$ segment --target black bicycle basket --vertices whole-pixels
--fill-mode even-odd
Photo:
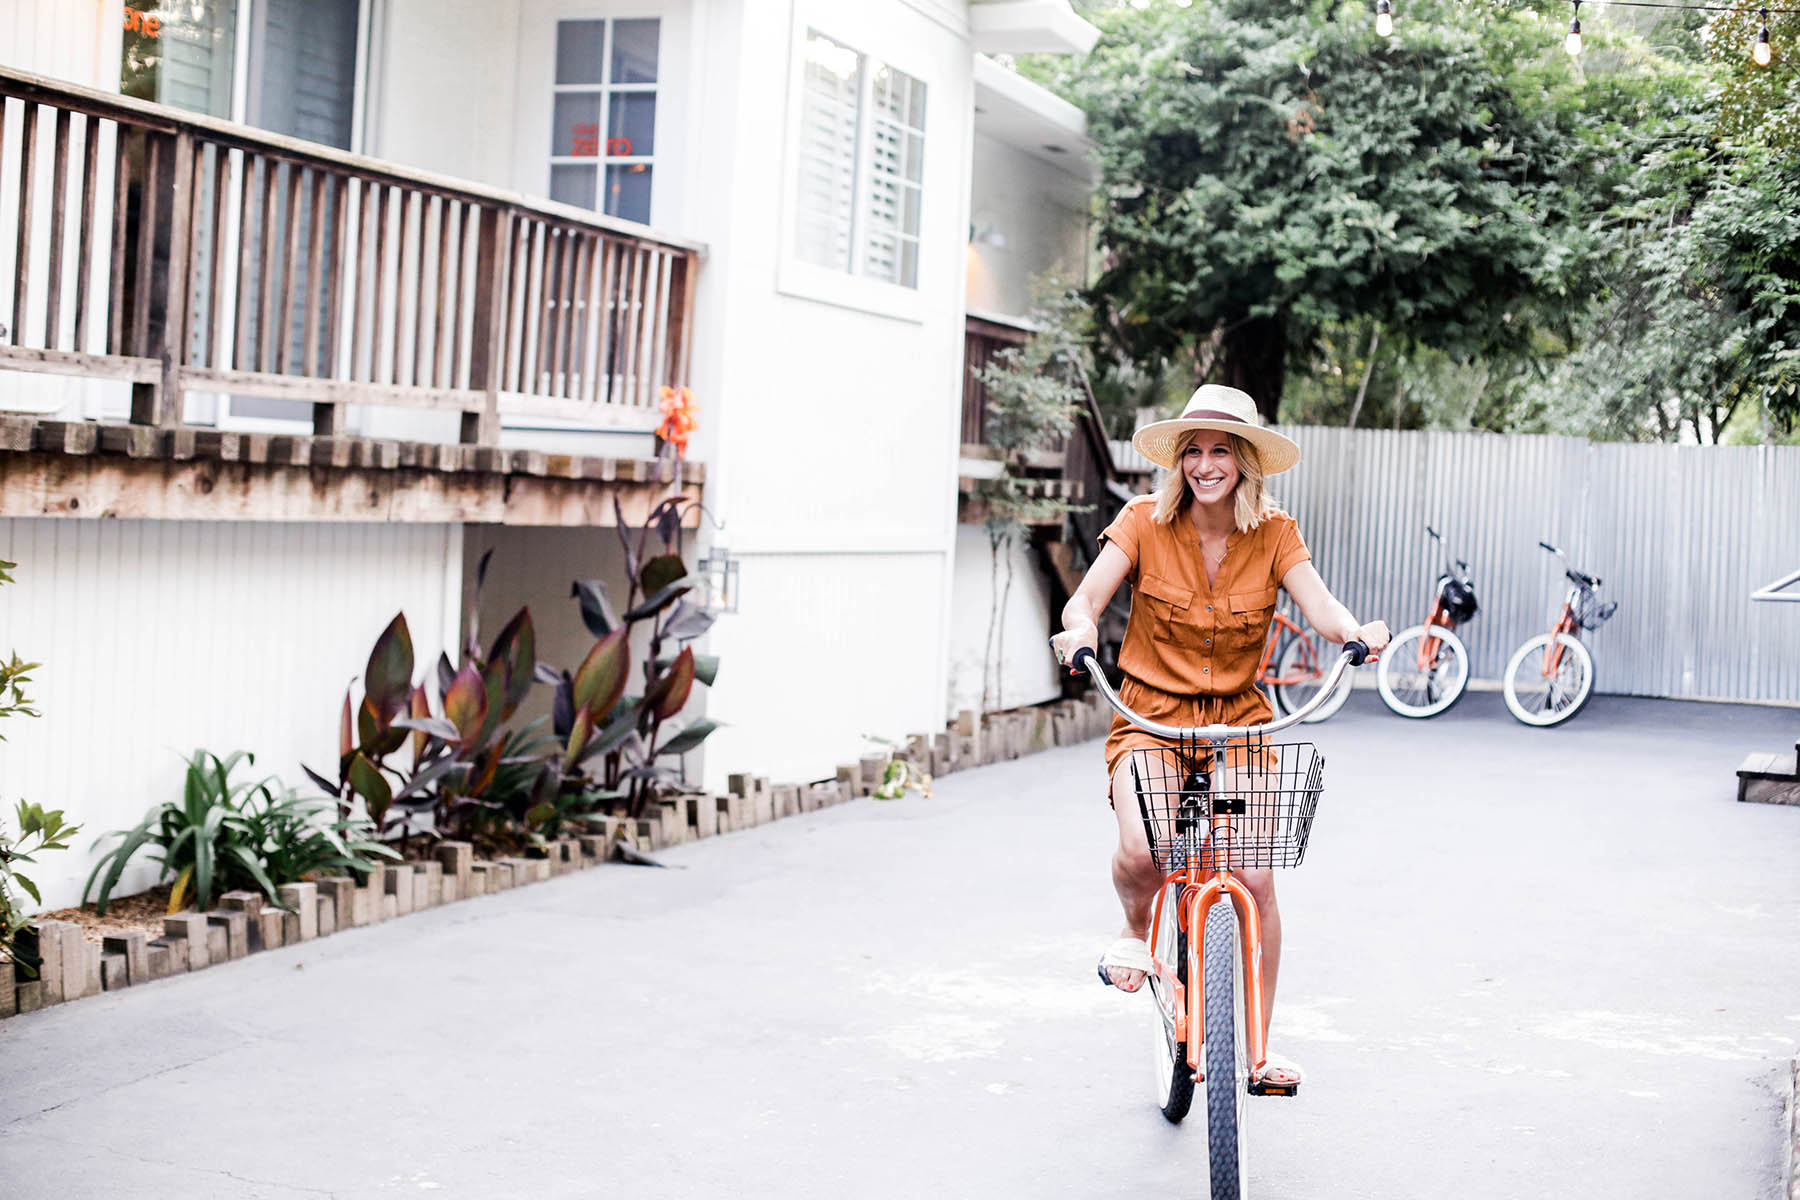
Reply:
[[[1596,630],[1614,615],[1618,606],[1618,601],[1601,602],[1596,590],[1591,587],[1582,587],[1579,591],[1574,606],[1574,618],[1583,629],[1591,631]]]
[[[1231,741],[1225,748],[1223,769],[1216,765],[1210,744],[1203,742],[1135,749],[1130,752],[1133,783],[1151,854],[1159,870],[1282,867],[1298,866],[1303,858],[1322,789],[1324,759],[1313,743],[1276,743],[1258,737]]]

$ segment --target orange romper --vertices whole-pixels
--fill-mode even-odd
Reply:
[[[1294,565],[1312,558],[1291,515],[1276,510],[1249,533],[1232,531],[1213,586],[1208,585],[1197,532],[1185,512],[1167,526],[1154,522],[1155,497],[1142,496],[1132,499],[1098,538],[1102,545],[1111,540],[1131,561],[1132,605],[1118,661],[1125,675],[1119,697],[1136,712],[1160,723],[1187,726],[1213,724],[1249,725],[1273,719],[1268,701],[1254,683],[1283,577]],[[1169,744],[1115,716],[1104,750],[1109,780],[1128,750]]]

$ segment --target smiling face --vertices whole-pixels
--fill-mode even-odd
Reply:
[[[1203,430],[1196,432],[1183,451],[1180,461],[1181,471],[1196,502],[1205,506],[1232,502],[1241,474],[1229,435],[1218,431]]]

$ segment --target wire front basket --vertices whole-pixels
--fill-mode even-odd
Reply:
[[[1591,587],[1582,587],[1579,591],[1574,606],[1574,618],[1582,628],[1589,631],[1596,630],[1614,615],[1618,606],[1617,601],[1601,602],[1596,590]]]
[[[1208,870],[1298,866],[1304,856],[1322,787],[1324,759],[1312,743],[1272,743],[1261,737],[1227,743],[1219,769],[1211,746],[1203,742],[1132,750],[1129,756],[1138,805],[1156,867],[1165,872],[1191,868]]]

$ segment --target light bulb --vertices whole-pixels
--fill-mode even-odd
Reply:
[[[1394,28],[1390,0],[1379,0],[1376,11],[1375,30],[1378,35],[1384,37],[1392,36]]]
[[[1772,51],[1767,24],[1767,8],[1761,10],[1761,26],[1755,43],[1753,47],[1752,58],[1756,65],[1765,67],[1771,64],[1772,58]]]
[[[1565,40],[1565,50],[1572,57],[1578,57],[1582,52],[1582,38],[1579,19],[1572,21],[1570,30]]]

